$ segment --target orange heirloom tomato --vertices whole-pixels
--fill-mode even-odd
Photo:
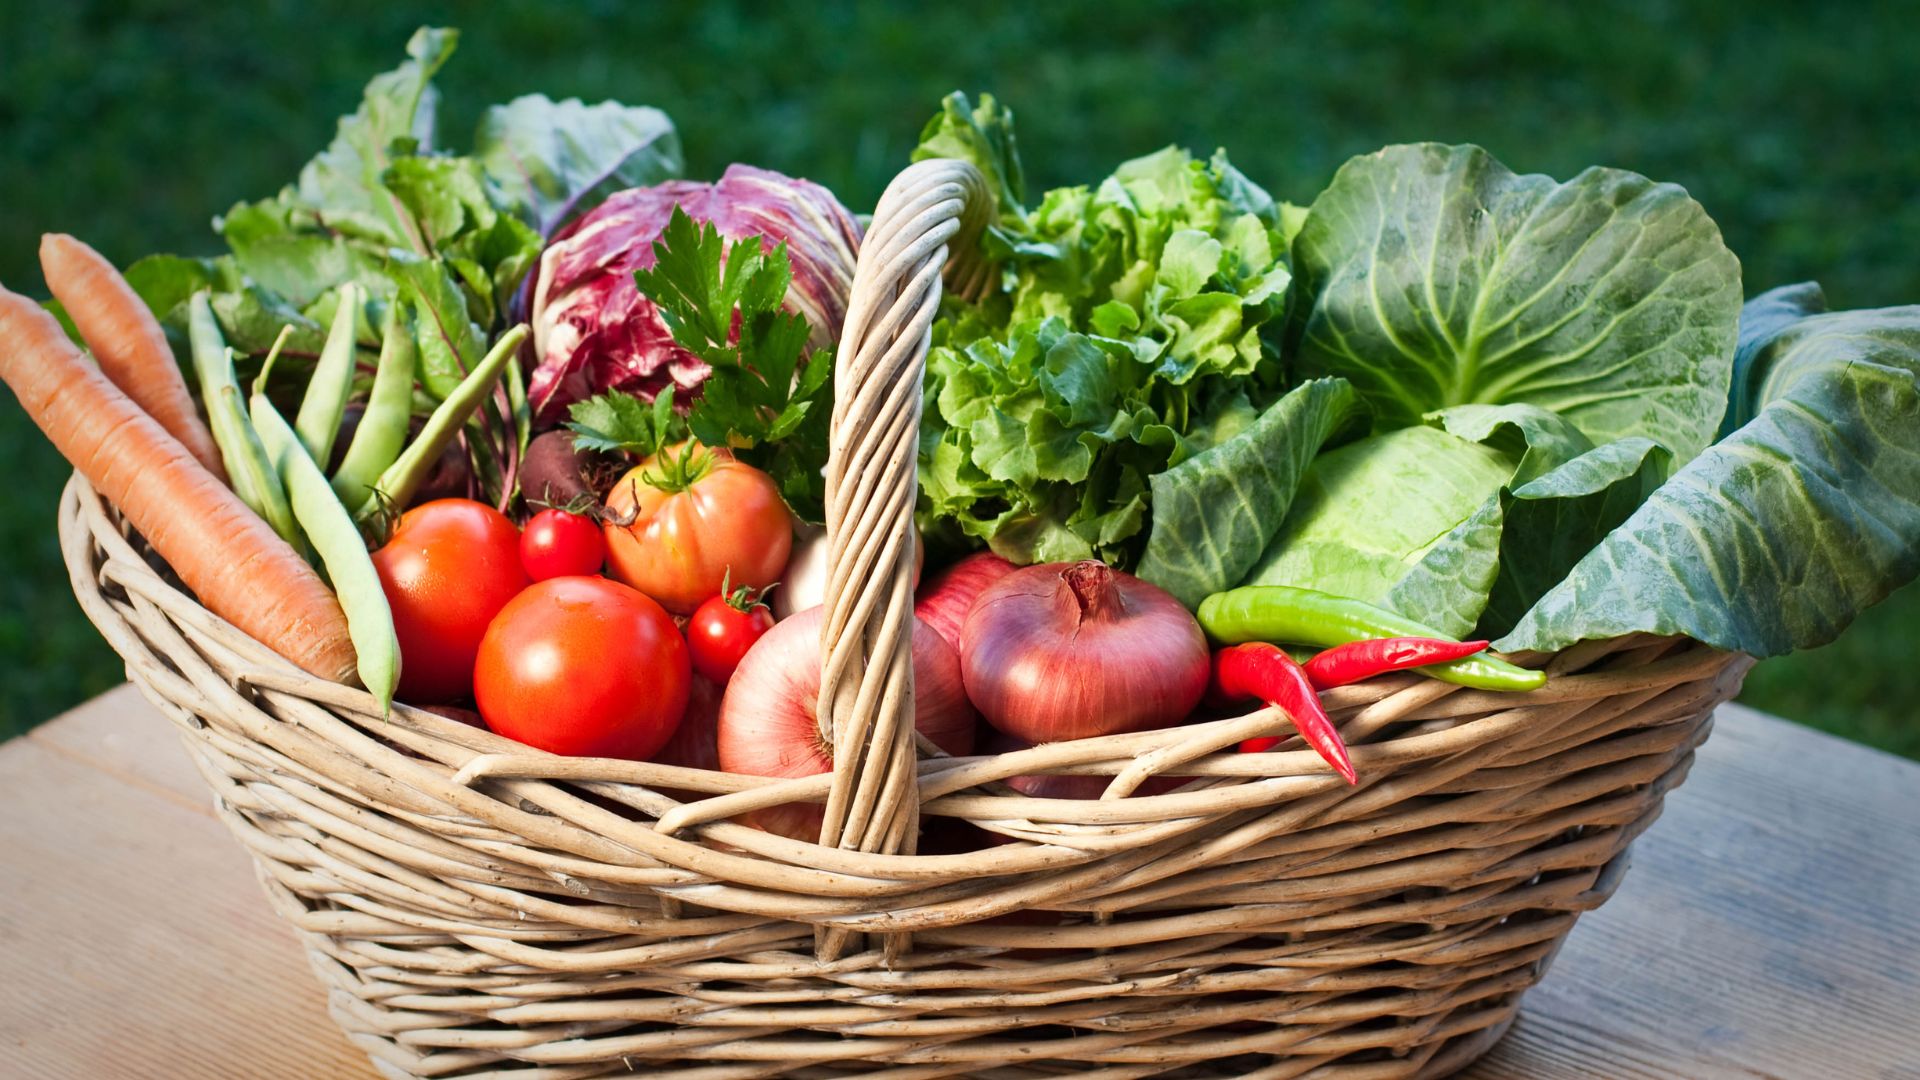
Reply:
[[[651,456],[620,479],[606,499],[607,570],[614,578],[648,595],[675,614],[689,615],[704,601],[720,593],[724,583],[761,589],[776,582],[786,567],[792,546],[792,520],[770,476],[735,459],[730,452],[688,442]]]

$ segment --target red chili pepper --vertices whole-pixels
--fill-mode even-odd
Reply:
[[[1396,637],[1354,641],[1325,650],[1312,657],[1303,667],[1314,688],[1323,690],[1354,683],[1380,674],[1460,659],[1485,650],[1490,643],[1485,640],[1455,642],[1443,639],[1419,637]]]
[[[1224,648],[1215,653],[1212,690],[1222,699],[1257,698],[1284,712],[1311,747],[1351,785],[1358,781],[1343,740],[1320,704],[1316,691],[1301,666],[1276,645],[1254,642]],[[1275,736],[1244,740],[1238,748],[1242,753],[1267,751],[1282,741]]]

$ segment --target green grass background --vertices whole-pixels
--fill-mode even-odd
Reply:
[[[1171,143],[1228,148],[1236,164],[1281,197],[1309,201],[1343,159],[1395,140],[1478,141],[1516,169],[1566,176],[1591,163],[1621,166],[1685,185],[1710,211],[1743,261],[1747,292],[1816,277],[1843,308],[1920,301],[1920,84],[1914,80],[1910,7],[1736,2],[1587,5],[1449,4],[1403,12],[1387,5],[1187,4],[1171,10],[1126,2],[806,5],[550,3],[254,3],[208,12],[197,4],[0,1],[0,283],[42,294],[34,251],[41,231],[74,231],[122,264],[151,251],[213,252],[209,218],[235,201],[273,192],[324,142],[369,75],[393,65],[410,30],[424,21],[464,27],[463,46],[442,78],[442,145],[463,148],[483,106],[528,91],[660,105],[677,121],[695,177],[740,159],[823,181],[854,207],[869,207],[945,91],[990,88],[1015,108],[1034,189],[1100,178],[1119,160]],[[120,679],[120,665],[76,609],[57,554],[52,513],[67,470],[4,394],[0,398],[0,738],[20,731]],[[1906,755],[1920,758],[1920,591],[1909,589],[1866,616],[1833,646],[1761,665],[1748,680],[1747,702]]]

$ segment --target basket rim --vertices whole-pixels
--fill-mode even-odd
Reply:
[[[1262,707],[1244,714],[1168,728],[1052,743],[1004,753],[921,757],[918,776],[929,813],[945,816],[1022,818],[1035,814],[1100,827],[1259,807],[1336,792],[1345,786],[1299,738],[1280,711]],[[1405,672],[1321,693],[1331,715],[1349,722],[1421,707],[1426,718],[1496,710],[1441,731],[1388,733],[1379,741],[1356,741],[1351,748],[1366,790],[1368,766],[1407,765],[1444,758],[1527,725],[1542,709],[1644,691],[1653,686],[1710,676],[1746,658],[1682,638],[1635,635],[1603,642],[1585,642],[1553,654],[1519,653],[1507,658],[1556,674],[1540,689],[1515,693],[1472,690]],[[832,774],[786,780],[619,759],[554,755],[400,701],[394,703],[393,721],[467,759],[463,766],[433,765],[453,785],[522,780],[674,789],[704,796],[663,808],[659,831],[668,835],[723,820],[761,805],[821,801]],[[332,683],[302,671],[212,612],[158,571],[126,535],[118,513],[75,472],[62,495],[59,521],[74,586],[91,618],[104,601],[102,574],[94,571],[86,547],[95,544],[112,566],[115,583],[154,605],[204,650],[217,648],[241,662],[234,684],[301,698],[369,728],[382,719],[376,698],[364,689]],[[1110,776],[1121,782],[1099,801],[1022,795],[999,782],[1030,774]],[[1132,793],[1141,782],[1160,774],[1233,782],[1145,795]],[[1284,734],[1295,748],[1254,755],[1231,753],[1241,739]],[[872,857],[911,863],[952,857],[918,854]],[[1577,670],[1618,653],[1627,657],[1602,671]],[[817,853],[834,850],[811,842],[781,839]]]

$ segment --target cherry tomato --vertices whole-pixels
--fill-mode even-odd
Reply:
[[[371,557],[390,605],[403,658],[397,693],[405,701],[424,704],[457,701],[471,694],[476,653],[489,623],[505,604],[529,584],[519,558],[519,533],[510,520],[490,506],[467,499],[443,499],[420,504],[403,514],[390,540]]]
[[[686,631],[694,669],[708,679],[724,685],[748,650],[775,623],[771,612],[755,591],[742,586],[729,594],[713,596],[699,606],[689,620]]]
[[[597,575],[605,560],[606,546],[599,526],[588,516],[550,507],[534,515],[528,522],[521,536],[519,547],[520,560],[529,578],[535,581],[564,576]]]
[[[689,614],[728,582],[761,590],[775,582],[786,566],[792,543],[792,521],[770,476],[733,458],[732,453],[690,442],[651,457],[622,477],[605,501],[611,519],[605,527],[610,575],[650,596],[676,614]]]
[[[474,690],[481,715],[493,731],[536,748],[563,755],[616,757],[644,761],[670,740],[686,713],[691,676],[687,649],[670,615],[655,601],[624,585],[599,577],[571,576],[535,583],[506,605],[494,619],[480,646]]]

